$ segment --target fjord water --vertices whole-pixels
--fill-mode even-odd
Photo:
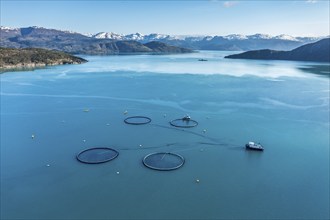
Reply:
[[[1,219],[229,219],[329,219],[329,64],[281,61],[228,60],[223,58],[229,52],[217,52],[203,51],[198,53],[174,55],[87,56],[88,63],[81,65],[68,65],[23,72],[10,72],[1,74]],[[185,164],[180,169],[169,172],[162,172],[149,169],[142,165],[143,156],[153,152],[171,152],[181,154],[185,159]],[[105,164],[91,165],[79,163],[75,158],[77,153],[89,147],[111,147],[119,151],[119,157]],[[172,129],[168,122],[186,114],[199,122],[198,127],[186,129]],[[151,124],[136,126],[123,123],[124,118],[136,115],[149,116],[152,120]],[[264,144],[265,152],[246,151],[243,145],[251,140]],[[199,62],[199,57],[209,61]]]

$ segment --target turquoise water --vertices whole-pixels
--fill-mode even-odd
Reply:
[[[329,217],[329,65],[305,62],[228,60],[222,58],[229,53],[204,51],[199,53],[189,54],[156,56],[150,55],[126,56],[84,57],[91,61],[82,65],[67,65],[25,72],[13,72],[1,74],[1,219],[234,219],[325,219]],[[172,152],[182,155],[186,162],[180,169],[168,173],[148,169],[142,165],[142,158],[152,152]],[[80,163],[74,158],[77,153],[89,147],[111,147],[119,151],[119,156],[114,160],[100,165],[89,165]],[[186,114],[199,122],[199,126],[189,129],[172,129],[168,122]],[[151,124],[139,126],[128,125],[122,122],[127,116],[142,115],[152,118]],[[245,151],[244,144],[251,140],[263,143],[265,152]],[[199,58],[209,59],[207,62],[197,62]]]

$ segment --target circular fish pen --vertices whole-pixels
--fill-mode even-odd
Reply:
[[[146,155],[143,159],[143,164],[147,167],[151,169],[162,171],[169,171],[178,169],[184,165],[185,160],[181,155],[173,153],[165,152],[156,152],[158,153],[153,153]]]
[[[144,116],[131,116],[133,117],[129,117],[124,120],[124,121],[126,124],[135,125],[142,125],[150,123],[152,121],[151,118]]]
[[[172,126],[182,128],[190,128],[194,127],[198,125],[198,122],[189,118],[190,119],[186,119],[185,117],[181,119],[176,119],[169,122]]]
[[[84,150],[77,154],[76,159],[80,162],[88,164],[97,164],[104,163],[110,161],[114,159],[119,155],[118,151],[115,150],[111,148],[103,147],[94,147],[96,148],[92,148]]]

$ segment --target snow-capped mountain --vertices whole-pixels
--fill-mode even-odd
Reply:
[[[274,39],[283,40],[296,41],[300,41],[298,39],[289,35],[281,34],[283,35],[280,35],[273,37]]]
[[[247,38],[250,39],[258,39],[256,40],[261,39],[270,39],[274,38],[270,35],[266,34],[255,34],[253,35],[248,35]]]
[[[171,36],[169,35],[155,33],[151,33],[153,34],[146,35],[144,36],[144,40],[147,41],[155,41],[163,39],[167,39]]]
[[[202,40],[209,41],[213,39],[213,36],[207,36]]]
[[[111,32],[101,32],[90,36],[94,38],[101,39],[124,40],[133,40],[137,41],[146,42],[162,40],[166,40],[197,41],[209,41],[214,39],[221,38],[231,41],[244,40],[274,40],[295,41],[299,42],[312,41],[322,39],[322,37],[295,37],[288,35],[283,34],[275,36],[273,36],[266,34],[243,35],[239,34],[232,34],[224,36],[219,36],[217,35],[213,36],[199,35],[201,36],[185,35],[172,35],[155,33],[149,34],[136,33],[127,35],[119,34]]]
[[[125,36],[123,35],[111,32],[102,32],[98,33],[94,35],[91,36],[91,37],[99,39],[107,39],[120,40],[124,40]]]
[[[2,26],[0,27],[1,31],[7,32],[12,31],[16,31],[20,28],[14,28]]]
[[[225,39],[232,40],[245,40],[249,38],[245,35],[236,34],[232,34],[230,35],[224,36]]]
[[[125,36],[126,40],[132,40],[139,41],[143,41],[145,37],[146,36],[140,33],[133,33],[135,34],[130,34]]]
[[[185,40],[198,41],[202,40],[206,37],[205,36],[201,36],[181,35],[172,35],[155,33],[144,35],[146,34],[138,33],[129,34],[127,35],[119,34],[111,32],[98,32],[100,33],[90,35],[86,35],[94,38],[101,39],[123,40],[132,40],[142,42],[147,42],[163,40]]]

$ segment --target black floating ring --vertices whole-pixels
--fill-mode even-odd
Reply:
[[[133,117],[129,117],[124,120],[124,121],[126,124],[137,125],[141,125],[150,123],[152,121],[151,118],[144,116],[131,116]],[[131,119],[146,119],[146,121],[144,122],[132,122],[128,121]]]
[[[114,149],[105,147],[97,147],[93,148],[90,148],[82,151],[77,154],[76,159],[80,162],[88,164],[98,164],[107,162],[113,160],[117,157],[118,157],[119,153],[119,152]],[[86,152],[91,151],[96,149],[102,149],[111,151],[115,153],[115,155],[110,158],[100,161],[94,162],[87,161],[80,158],[80,155]]]
[[[194,120],[190,119],[188,120],[180,119],[177,119],[173,120],[169,122],[172,126],[176,127],[185,128],[190,128],[194,127],[198,125],[198,122]],[[188,122],[186,121],[194,123],[191,125],[187,125],[189,124],[185,125],[178,125],[174,123],[177,121],[183,121]]]
[[[154,153],[151,153],[147,155],[143,158],[143,161],[142,161],[144,165],[148,168],[160,171],[170,171],[178,169],[184,165],[185,161],[184,157],[181,156],[181,155],[173,153],[167,152],[169,153],[165,152],[158,152]],[[158,155],[156,154],[166,154],[178,157],[181,161],[182,162],[178,165],[173,167],[167,168],[163,168],[152,166],[146,163],[145,160],[149,157],[154,155]]]

